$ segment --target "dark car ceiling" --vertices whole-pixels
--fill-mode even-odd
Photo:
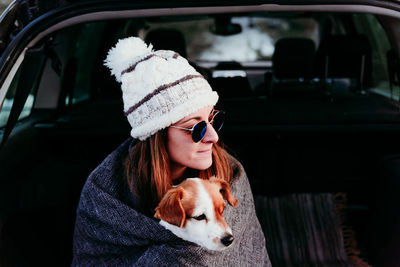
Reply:
[[[176,7],[217,6],[235,6],[268,4],[287,5],[332,5],[336,4],[345,5],[368,5],[399,9],[399,1],[393,0],[199,0],[197,1],[181,0],[166,1],[162,0],[148,0],[144,1],[132,0],[122,0],[120,1],[112,0],[30,0],[18,0],[14,2],[18,7],[18,18],[25,24],[50,11],[62,8],[74,7],[74,9],[78,8],[93,9],[93,10],[107,7],[108,10],[116,10],[123,7],[150,8]]]
[[[161,0],[148,0],[144,1],[132,0],[63,0],[18,0],[11,4],[14,8],[8,8],[0,20],[0,41],[4,41],[5,31],[9,32],[12,31],[14,35],[25,26],[42,15],[53,12],[83,13],[102,11],[122,10],[144,8],[142,9],[155,8],[192,7],[233,6],[245,6],[266,4],[287,5],[366,5],[389,8],[400,11],[399,1],[391,0],[298,0],[207,0],[200,0],[196,1],[180,0],[167,1]]]
[[[46,0],[18,0],[13,2],[7,10],[2,15],[0,19],[0,53],[11,40],[30,23],[42,16],[51,16],[51,14],[67,18],[75,15],[82,14],[105,11],[118,11],[134,9],[167,8],[180,7],[202,7],[225,6],[248,6],[265,4],[286,5],[344,5],[365,5],[392,9],[400,11],[400,2],[393,0],[297,0],[202,0],[194,1],[182,0],[175,0],[171,1],[157,0],[147,0],[145,1],[131,0],[54,0],[50,1]]]

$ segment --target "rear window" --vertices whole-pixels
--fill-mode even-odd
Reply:
[[[163,23],[149,23],[147,29],[141,33],[144,37],[150,31],[160,28],[173,28],[178,30],[183,33],[187,46],[187,56],[190,60],[197,61],[228,61],[247,62],[269,60],[274,52],[274,45],[277,40],[286,37],[305,37],[314,40],[317,46],[319,38],[319,25],[313,18],[276,18],[239,16],[231,18],[231,24],[237,24],[241,26],[241,32],[236,34],[228,35],[216,35],[212,30],[215,25],[214,19],[210,18],[199,20],[192,20],[181,22]]]

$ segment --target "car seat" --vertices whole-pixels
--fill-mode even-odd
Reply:
[[[370,85],[371,81],[371,70],[372,66],[371,53],[371,47],[366,36],[361,34],[357,35],[332,35],[322,40],[316,55],[316,75],[323,81],[329,81],[332,79],[348,79],[348,89],[361,92],[364,90],[364,87]]]
[[[270,90],[269,95],[291,95],[297,93],[303,94],[307,91],[314,90],[314,86],[312,82],[314,75],[314,61],[316,48],[313,40],[306,38],[295,38],[283,38],[278,40],[275,45],[275,49],[272,57],[273,69],[272,76],[268,82],[268,76],[266,76],[266,84],[270,86],[266,88]]]
[[[194,62],[187,56],[186,43],[185,37],[182,32],[176,29],[170,28],[158,28],[149,31],[146,35],[145,40],[147,44],[151,43],[154,49],[158,50],[162,49],[175,51],[183,57],[188,59],[190,65],[193,67],[208,80],[211,75],[209,70],[199,66]]]
[[[153,49],[158,50],[162,49],[166,50],[170,50],[174,51],[178,53],[183,57],[187,58],[186,47],[186,42],[184,37],[182,33],[175,29],[162,28],[158,28],[148,32],[145,38],[145,41],[148,45],[150,42],[153,46]]]
[[[244,70],[242,65],[237,62],[231,61],[229,62],[220,62],[214,69],[213,73],[213,77],[211,81],[211,85],[213,89],[217,91],[220,96],[222,100],[231,98],[252,97],[252,92],[251,87],[245,71]]]

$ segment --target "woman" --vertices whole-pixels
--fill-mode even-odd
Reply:
[[[112,73],[121,84],[125,114],[132,128],[131,133],[132,139],[127,140],[101,163],[89,177],[83,189],[78,209],[74,235],[74,256],[72,265],[81,266],[91,265],[152,266],[266,266],[270,265],[265,246],[265,240],[254,210],[253,198],[248,181],[242,166],[219,145],[217,131],[222,127],[224,112],[213,109],[219,97],[211,88],[205,79],[194,70],[186,60],[173,51],[160,50],[154,51],[139,38],[131,37],[120,41],[109,52],[106,62]],[[232,191],[240,205],[235,209],[227,207],[224,213],[225,219],[232,229],[235,240],[231,246],[222,252],[210,251],[189,242],[180,239],[164,228],[153,218],[154,209],[168,189],[189,177],[199,177],[207,179],[214,175],[230,182]]]

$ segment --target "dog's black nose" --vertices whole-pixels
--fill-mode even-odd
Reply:
[[[234,238],[232,235],[226,235],[228,236],[224,236],[221,240],[221,243],[226,246],[228,246],[233,242]]]

